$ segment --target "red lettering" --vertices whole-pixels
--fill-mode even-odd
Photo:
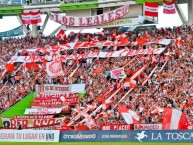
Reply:
[[[114,21],[114,17],[113,16],[114,12],[109,12],[108,15],[108,20],[109,22]]]
[[[115,20],[120,18],[121,16],[121,10],[119,9],[118,8],[115,12]]]
[[[11,124],[10,128],[17,128],[17,120],[15,119],[10,119],[10,124]]]
[[[63,16],[62,19],[62,23],[63,25],[67,25],[68,21],[67,17]]]
[[[94,21],[94,25],[99,25],[99,20],[98,16],[95,16]]]
[[[74,26],[74,17],[70,17],[69,20],[69,26]]]
[[[87,17],[86,20],[87,23],[86,24],[87,26],[91,26],[92,24],[91,20],[92,22],[92,17]]]
[[[83,23],[83,18],[79,18],[79,26],[85,26],[85,23]]]
[[[111,56],[115,53],[113,52],[107,52],[106,56],[104,57],[113,57]]]
[[[104,19],[104,15],[102,15],[104,14],[100,15],[101,19],[100,25],[101,24],[105,23]]]

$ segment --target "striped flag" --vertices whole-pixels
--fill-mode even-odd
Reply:
[[[185,114],[183,114],[181,110],[176,109],[172,108],[164,108],[163,118],[162,123],[163,124],[162,129],[166,130],[177,129],[175,130],[183,129],[187,129],[188,127],[188,122],[186,117]]]
[[[158,3],[156,2],[145,2],[145,16],[158,17]]]
[[[166,14],[175,14],[176,13],[175,4],[175,0],[163,0],[163,13]]]

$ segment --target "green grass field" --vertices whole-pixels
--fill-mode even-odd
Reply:
[[[17,143],[13,142],[15,143],[0,143],[3,145],[172,145],[170,144],[175,145],[192,145],[193,143],[138,143],[122,142],[107,142],[109,143],[105,142],[85,142],[69,143]]]
[[[23,116],[26,108],[30,108],[30,102],[32,102],[34,97],[35,94],[36,96],[36,93],[32,93],[28,95],[23,99],[15,105],[6,111],[4,113],[0,114],[0,117],[14,118],[12,117],[16,116]],[[2,122],[0,120],[0,127],[2,126]]]

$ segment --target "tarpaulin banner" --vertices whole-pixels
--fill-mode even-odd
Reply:
[[[63,85],[47,84],[43,84],[45,85],[36,85],[36,92],[38,93],[53,94],[58,94],[73,93],[84,93],[85,91],[85,84],[77,84]]]
[[[98,131],[94,130],[96,131],[62,131],[61,134],[60,138],[60,142],[193,142],[193,134],[191,130],[154,130],[140,131],[142,130],[136,131],[128,131],[130,130],[124,131],[114,131],[112,130],[108,131],[106,130]]]
[[[49,13],[50,17],[50,19],[56,22],[66,26],[75,27],[89,27],[96,26],[107,23],[114,21],[123,17],[124,16],[128,13],[129,13],[129,5],[126,5],[119,8],[109,12],[99,15],[92,16],[82,17],[66,16],[54,13]]]
[[[48,94],[38,93],[36,99],[35,97],[35,102],[38,102],[44,104],[44,103],[47,104],[49,102],[65,102],[70,104],[68,105],[74,105],[78,103],[79,102],[78,97],[78,93],[73,93],[57,94]]]
[[[3,142],[59,142],[59,137],[60,131],[58,130],[27,130],[0,130],[0,141]]]
[[[100,126],[100,130],[132,130],[132,125],[126,124],[111,124],[109,125],[102,125]]]
[[[20,26],[18,27],[8,31],[2,32],[0,32],[0,37],[10,37],[19,36],[23,35],[23,26]]]
[[[22,128],[22,129],[33,128],[38,128],[44,126],[50,126],[57,125],[61,123],[63,123],[64,119],[65,119],[64,117],[56,118],[45,118],[37,117],[39,118],[34,117],[36,118],[29,118],[31,119],[25,118],[27,119],[21,118],[22,119],[18,118],[1,118],[2,122],[4,128],[11,129],[17,129],[18,127],[18,123],[20,123]]]
[[[46,108],[34,109],[36,108],[29,109],[27,108],[24,113],[24,114],[37,115],[41,115],[52,114],[56,114],[61,113],[63,108]]]
[[[103,58],[116,57],[133,56],[137,55],[154,54],[160,54],[166,49],[164,48],[160,48],[156,49],[149,49],[133,50],[131,49],[127,50],[125,49],[117,51],[109,52],[91,52],[87,54],[83,54],[67,55],[61,55],[59,56],[62,61],[64,61],[72,59],[77,60],[77,59],[90,58]],[[7,63],[23,62],[27,62],[25,63],[32,62],[44,62],[45,60],[50,61],[52,61],[52,56],[33,56],[35,57],[29,56],[13,56],[9,62]]]
[[[162,124],[135,124],[134,126],[134,130],[162,130]]]

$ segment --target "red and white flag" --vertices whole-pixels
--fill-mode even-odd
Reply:
[[[65,31],[62,29],[58,32],[57,37],[59,41],[60,39],[60,41],[65,39],[66,37]]]
[[[124,84],[125,87],[134,88],[132,89],[137,88],[138,88],[137,82],[135,80],[131,80],[128,78],[127,78]]]
[[[107,99],[108,100],[103,100],[102,103],[102,109],[104,109],[104,110],[108,108],[110,106],[111,102],[111,100]]]
[[[33,11],[30,12],[31,16],[31,24],[37,24],[42,22],[41,17],[41,15],[40,10],[36,12],[31,12]]]
[[[46,66],[46,70],[49,76],[52,77],[62,76],[64,74],[62,69],[62,65],[60,60],[54,60],[56,61],[47,62]]]
[[[22,20],[22,23],[25,24],[37,24],[42,22],[41,17],[41,15],[40,10],[36,12],[29,11],[31,12],[26,13],[22,12],[21,16]]]
[[[121,113],[123,117],[124,118],[126,123],[129,124],[139,124],[139,117],[136,112],[133,111],[125,106],[126,105],[119,104],[118,106]]]
[[[21,15],[22,23],[25,24],[31,24],[31,16],[30,12],[26,13],[22,12]]]
[[[166,14],[175,14],[176,13],[175,4],[175,0],[169,0],[171,1],[166,0],[163,0],[163,13]]]
[[[93,102],[92,103],[91,105],[87,105],[87,108],[92,111],[97,107],[97,103]]]
[[[164,108],[163,118],[162,123],[163,124],[162,129],[166,130],[177,129],[175,130],[183,129],[187,129],[188,127],[188,122],[186,117],[185,114],[183,114],[181,110],[176,109],[172,108]]]
[[[158,2],[145,2],[145,16],[158,17]]]

